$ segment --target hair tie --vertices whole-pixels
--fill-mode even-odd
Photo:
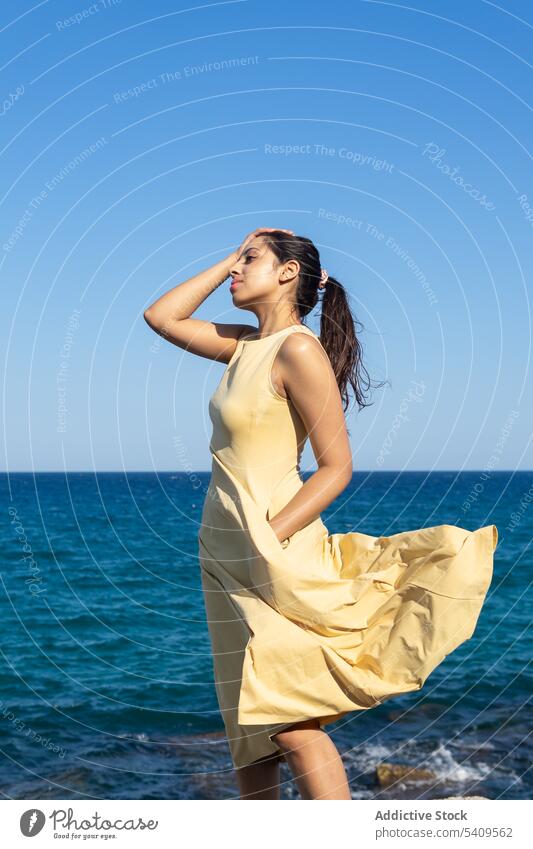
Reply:
[[[320,281],[317,287],[321,289],[325,288],[327,281],[329,276],[327,270],[323,268],[321,268],[321,276]]]
[[[320,289],[324,289],[328,280],[329,275],[325,268],[321,268],[320,271],[320,283],[318,284],[318,288]]]

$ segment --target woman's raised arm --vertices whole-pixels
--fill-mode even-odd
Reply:
[[[144,318],[150,327],[159,335],[176,345],[200,356],[224,362],[229,362],[242,335],[253,333],[257,328],[251,325],[219,323],[190,318],[196,309],[227,279],[233,266],[248,245],[257,235],[275,230],[276,228],[261,227],[247,235],[238,249],[210,267],[176,286],[163,295],[144,311]]]
[[[228,362],[233,354],[240,336],[244,331],[248,333],[255,329],[246,325],[218,323],[189,318],[195,311],[228,277],[232,266],[238,255],[237,250],[205,270],[179,284],[164,294],[144,311],[144,317],[149,326],[159,335],[181,348],[203,357]]]

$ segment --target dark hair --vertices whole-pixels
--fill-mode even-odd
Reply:
[[[296,305],[299,319],[304,318],[317,304],[321,293],[320,341],[330,360],[341,395],[345,413],[349,405],[348,384],[352,386],[359,409],[369,406],[365,401],[365,397],[362,387],[370,388],[371,382],[367,371],[362,362],[362,347],[355,330],[355,324],[362,326],[353,315],[350,307],[348,294],[342,284],[329,275],[324,289],[317,288],[321,277],[321,264],[318,250],[310,239],[302,236],[293,236],[283,232],[276,231],[261,234],[261,236],[277,258],[280,264],[294,258],[301,265],[296,293]]]

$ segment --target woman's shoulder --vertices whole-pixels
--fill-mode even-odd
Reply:
[[[291,333],[287,335],[286,340],[283,346],[284,350],[313,350],[316,346],[315,342],[321,347],[320,338],[309,326],[303,325],[294,325]]]
[[[302,393],[310,397],[314,394],[317,384],[326,380],[331,370],[329,359],[317,335],[307,327],[302,333],[302,327],[297,330],[288,334],[283,339],[282,344],[277,347],[277,354],[274,359],[275,367],[275,379],[281,388],[275,390],[279,395],[293,397]]]
[[[300,327],[295,327],[293,331],[285,335],[277,349],[278,359],[290,366],[294,361],[307,358],[310,362],[317,362],[320,357],[324,355],[324,350],[319,338],[312,330],[304,325]]]

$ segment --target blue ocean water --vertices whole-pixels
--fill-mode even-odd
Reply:
[[[210,473],[3,474],[0,478],[3,520],[0,601],[0,792],[4,798],[97,799],[237,798],[237,789],[216,700],[197,555],[197,534]],[[371,710],[352,713],[328,729],[344,757],[354,798],[440,798],[451,795],[482,795],[491,798],[531,799],[532,784],[530,591],[533,514],[533,472],[355,472],[352,483],[322,516],[331,533],[358,531],[378,536],[447,522],[470,529],[496,523],[499,531],[494,578],[474,636],[455,651],[430,675],[421,691],[394,698]],[[379,789],[374,770],[381,761],[421,766],[432,771],[433,780]],[[298,798],[285,763],[282,767],[282,798]]]

